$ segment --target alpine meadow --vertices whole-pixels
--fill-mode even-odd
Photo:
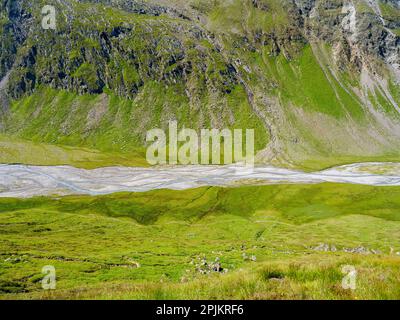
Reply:
[[[400,300],[400,0],[0,0],[0,300],[22,299],[215,300]]]

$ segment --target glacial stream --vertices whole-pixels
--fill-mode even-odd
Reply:
[[[318,172],[310,173],[268,166],[258,166],[252,169],[235,165],[223,166],[183,166],[152,168],[109,167],[90,170],[80,169],[68,166],[0,165],[0,197],[25,197],[76,194],[101,195],[124,191],[133,192],[141,192],[158,189],[169,189],[180,190],[205,186],[226,186],[272,184],[307,184],[327,182],[361,184],[379,186],[400,186],[400,163],[359,163],[332,168]]]

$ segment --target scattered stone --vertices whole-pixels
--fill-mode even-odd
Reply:
[[[219,257],[215,257],[217,258],[212,262],[208,262],[206,258],[204,257],[202,258],[198,258],[199,262],[195,264],[195,269],[197,273],[204,274],[209,274],[213,272],[222,273],[226,273],[227,271],[228,270],[223,268]]]
[[[4,262],[7,262],[15,264],[18,263],[23,262],[27,262],[27,258],[26,260],[24,256],[15,256],[13,255],[9,257],[4,260]]]
[[[336,246],[332,245],[331,246],[328,244],[323,243],[319,245],[316,247],[312,249],[316,251],[329,252],[336,252],[337,250]]]
[[[343,252],[359,254],[373,254],[377,255],[382,254],[382,250],[369,249],[365,247],[361,246],[357,246],[359,247],[351,248],[343,248],[342,250]],[[326,252],[337,252],[338,250],[336,246],[323,243],[314,248],[310,248],[315,251]],[[393,251],[391,249],[391,255]]]
[[[348,253],[363,254],[370,254],[372,253],[369,249],[362,246],[358,246],[360,247],[352,248],[344,248],[343,251]]]
[[[243,260],[247,261],[251,261],[255,262],[257,259],[255,255],[248,256],[246,253],[242,253],[242,256]]]
[[[131,259],[127,259],[127,263],[129,264],[128,267],[131,268],[139,268],[141,267],[140,263],[136,261]]]
[[[249,69],[251,68],[246,65],[244,65],[243,68],[247,73],[252,73],[251,69]]]
[[[329,251],[330,248],[328,244],[321,244],[313,249],[316,251],[321,251],[325,252]]]

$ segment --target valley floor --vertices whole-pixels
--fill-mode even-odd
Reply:
[[[325,183],[308,185],[278,185],[229,188],[207,187],[179,191],[161,190],[138,193],[124,193],[100,196],[39,197],[26,199],[0,198],[0,299],[242,299],[400,299],[400,187],[384,187]],[[42,268],[49,265],[56,267],[56,290],[42,290]],[[355,290],[344,289],[342,283],[349,271],[344,266],[356,269]]]

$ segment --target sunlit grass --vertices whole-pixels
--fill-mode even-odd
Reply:
[[[229,188],[204,188],[182,191],[161,190],[143,193],[125,193],[98,197],[76,196],[56,198],[0,199],[0,298],[60,298],[83,299],[87,298],[162,299],[399,299],[400,240],[399,215],[400,187],[377,187],[329,184],[304,186],[298,185]],[[42,267],[46,265],[55,265],[57,273],[57,290],[50,292],[41,289]],[[196,271],[196,264],[204,257],[211,263],[218,257],[227,273],[202,275]],[[352,265],[358,270],[357,287],[355,291],[344,290],[341,285],[343,265]],[[314,249],[323,243],[336,247],[336,251],[321,252]],[[344,252],[344,248],[364,247],[370,254]],[[245,257],[255,257],[254,261]]]

